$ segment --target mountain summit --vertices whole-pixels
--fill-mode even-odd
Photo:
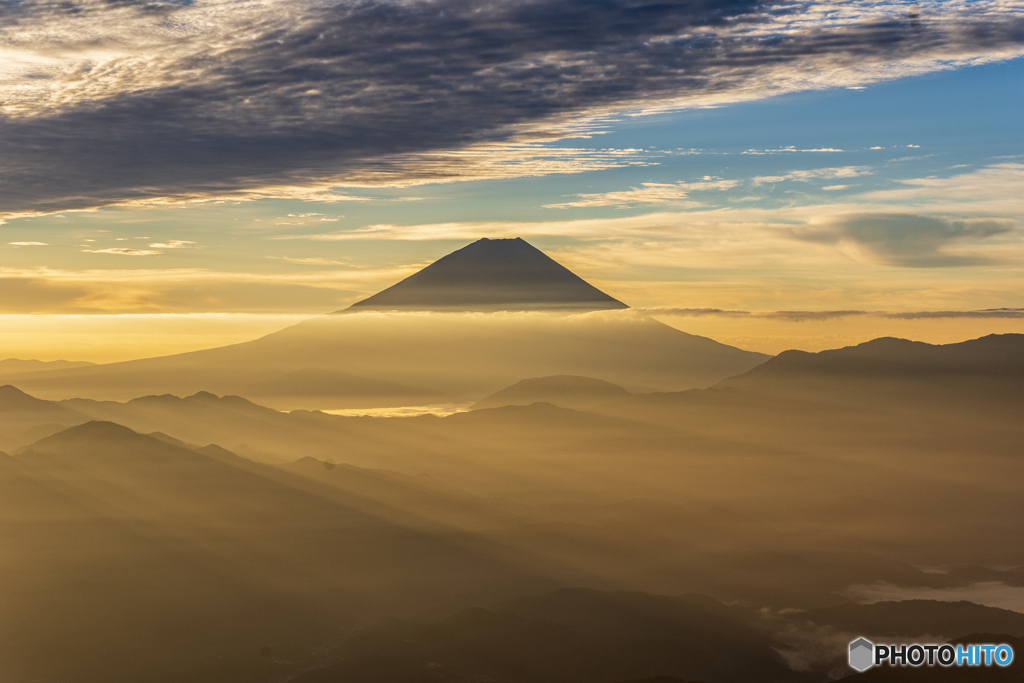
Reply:
[[[769,358],[674,329],[598,290],[522,239],[481,239],[444,257],[402,281],[336,314],[320,316],[249,342],[164,357],[17,375],[18,386],[46,399],[74,396],[126,400],[144,394],[190,395],[200,391],[245,396],[272,407],[321,409],[414,406],[477,401],[525,378],[564,376],[602,380],[629,392],[676,391],[707,386],[749,370]],[[430,311],[429,315],[405,315],[405,311]],[[354,315],[369,310],[374,315]]]
[[[597,310],[624,309],[629,307],[594,287],[521,238],[507,239],[491,239],[483,238],[443,257],[425,268],[392,286],[351,306],[348,311],[373,310],[534,310],[567,309]]]

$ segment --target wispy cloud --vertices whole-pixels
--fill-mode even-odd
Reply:
[[[781,154],[796,153],[838,153],[846,151],[839,148],[823,147],[825,148],[797,148],[793,146],[788,146],[771,149],[750,149],[746,150],[741,154],[754,155]]]
[[[965,173],[944,177],[912,178],[897,181],[902,187],[865,193],[862,197],[865,201],[896,202],[912,206],[925,206],[933,210],[948,210],[952,203],[967,203],[977,206],[984,206],[986,211],[1008,215],[1019,215],[1024,207],[1024,193],[1020,192],[1024,184],[1024,164],[1011,162],[995,164]]]
[[[369,268],[339,267],[303,269],[291,272],[226,272],[195,268],[95,269],[77,271],[51,268],[0,268],[0,313],[84,313],[107,312],[119,313],[216,312],[285,312],[327,313],[373,293],[405,277],[426,264],[418,263],[396,267]]]
[[[648,308],[636,310],[653,315],[691,317],[757,318],[793,322],[823,321],[854,317],[870,316],[891,319],[910,320],[933,319],[1024,319],[1024,308],[1010,308],[957,311],[912,311],[900,312],[853,310],[807,311],[753,311],[707,308]]]
[[[155,249],[173,249],[190,248],[197,243],[193,241],[175,240],[167,240],[169,241],[158,243],[152,243],[148,246]]]
[[[87,249],[81,250],[86,253],[109,254],[131,256],[146,256],[159,255],[163,252],[156,250],[148,250],[128,248],[107,248],[103,249]]]
[[[543,205],[547,208],[610,207],[626,207],[634,205],[670,205],[682,208],[694,208],[704,204],[688,199],[693,191],[720,190],[728,190],[738,185],[740,181],[706,178],[699,182],[657,183],[642,183],[641,187],[628,190],[576,195],[579,199],[575,201]]]
[[[354,199],[334,189],[342,186],[395,185],[569,172],[633,163],[628,157],[565,152],[543,143],[590,130],[609,114],[716,105],[805,89],[851,86],[965,64],[1009,58],[1024,51],[1024,9],[1002,0],[952,1],[928,5],[913,23],[904,2],[780,3],[740,0],[659,3],[510,0],[501,2],[363,0],[342,4],[308,0],[195,0],[187,3],[24,0],[4,7],[0,73],[0,217],[104,206],[281,196],[337,201]],[[836,152],[834,148],[749,151],[753,153]]]
[[[269,257],[271,258],[294,264],[309,265],[329,266],[336,265],[346,265],[344,262],[326,258],[318,257],[291,257],[284,256],[280,257]]]
[[[48,243],[33,241],[23,241],[21,242],[9,242],[8,244],[12,246],[48,246]]]
[[[838,167],[791,171],[785,174],[772,176],[756,176],[752,182],[756,185],[770,183],[777,183],[787,181],[809,181],[821,179],[851,178],[871,174],[871,168],[863,166]],[[846,186],[833,186],[837,188]]]

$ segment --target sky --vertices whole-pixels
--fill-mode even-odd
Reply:
[[[363,299],[476,238],[521,236],[614,297],[681,329],[757,351],[833,348],[887,335],[944,343],[1000,332],[1024,332],[1024,3],[1001,0],[792,2],[607,0],[241,1],[23,0],[0,5],[0,357],[108,361],[203,348],[249,339]]]

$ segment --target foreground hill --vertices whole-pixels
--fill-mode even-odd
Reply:
[[[932,600],[904,600],[896,602],[889,601],[872,604],[846,604],[817,609],[795,615],[795,619],[831,626],[847,632],[892,637],[918,637],[937,634],[949,638],[958,638],[981,632],[1003,633],[1020,638],[1024,636],[1024,614],[1010,610],[978,605],[967,601],[943,602]]]
[[[380,503],[242,459],[218,448],[188,449],[108,423],[90,422],[43,439],[13,456],[0,455],[0,535],[5,553],[0,561],[0,582],[4,587],[4,609],[0,618],[0,652],[6,681],[240,681],[276,679],[315,659],[317,648],[332,645],[345,630],[391,614],[423,609],[439,602],[471,604],[509,586],[538,586],[538,582],[452,534],[418,530],[388,515]],[[262,656],[263,648],[273,648],[273,658]]]
[[[891,553],[924,564],[1019,564],[1018,547],[998,540],[1018,533],[1024,524],[1017,490],[1010,484],[1018,477],[1021,428],[1009,401],[995,407],[984,392],[944,395],[938,392],[894,406],[885,400],[848,401],[852,393],[839,390],[803,398],[730,388],[625,396],[580,412],[545,403],[475,410],[446,417],[383,418],[345,417],[312,411],[279,412],[239,397],[199,393],[188,397],[152,396],[121,403],[78,400],[31,403],[41,409],[37,424],[6,428],[0,410],[0,433],[9,451],[62,428],[49,411],[55,407],[74,411],[65,426],[90,420],[113,421],[144,433],[161,432],[189,444],[219,443],[233,451],[264,462],[285,463],[309,457],[322,462],[432,477],[481,498],[510,498],[520,503],[546,504],[561,500],[610,503],[631,498],[690,500],[734,510],[806,536],[797,547],[813,542],[829,548]],[[764,583],[772,589],[792,582],[781,572]],[[558,534],[525,543],[558,548]],[[665,591],[679,589],[677,585],[653,583],[648,587]],[[906,479],[905,471],[944,473]],[[957,544],[942,544],[939,538],[955,533]],[[727,573],[729,586],[749,579]],[[314,462],[309,473],[328,471]]]
[[[758,631],[718,602],[703,596],[664,597],[633,593],[573,589],[527,597],[487,608],[470,609],[434,623],[385,622],[342,643],[339,663],[298,677],[296,683],[354,683],[358,681],[449,681],[456,683],[485,680],[531,683],[607,683],[658,676],[721,683],[799,681],[811,679],[788,668],[775,649],[783,645]]]
[[[0,426],[54,431],[0,455],[0,561],[0,658],[11,681],[266,683],[318,668],[340,681],[541,680],[558,661],[609,683],[665,677],[701,682],[776,678],[828,680],[849,629],[878,628],[910,637],[919,629],[1017,631],[1020,616],[976,605],[913,602],[852,606],[848,597],[881,586],[956,596],[983,581],[1012,595],[1024,582],[1021,571],[986,568],[1023,564],[1019,539],[1024,530],[1019,488],[1021,423],[995,414],[975,395],[931,399],[928,411],[908,420],[905,411],[865,402],[853,406],[731,388],[621,396],[585,411],[544,402],[407,418],[344,417],[311,411],[283,413],[233,395],[149,396],[123,403],[86,400],[45,401],[7,387]],[[364,631],[365,641],[352,632],[392,616],[402,620]],[[665,595],[702,594],[708,598],[656,599],[636,592]],[[283,464],[271,467],[231,452],[244,452]],[[67,429],[48,421],[56,416],[83,423]],[[942,575],[917,567],[960,564]]]
[[[1004,633],[994,629],[1024,615],[966,603],[919,601],[873,605],[846,605],[812,612],[820,628],[799,623],[805,615],[767,617],[762,612],[724,604],[701,594],[669,596],[639,592],[567,588],[550,593],[520,597],[430,621],[387,620],[343,641],[334,653],[335,662],[296,678],[296,683],[346,683],[380,681],[468,683],[483,680],[529,683],[590,683],[703,681],[713,683],[835,680],[836,675],[856,673],[846,667],[846,644],[858,634],[881,634],[898,623],[907,624],[928,614],[956,633],[972,626],[983,626],[982,633]],[[829,621],[826,616],[840,612],[876,613],[879,620],[866,624],[876,630],[858,630],[842,618]],[[975,630],[956,637],[965,642],[1020,642],[1018,637],[1001,635],[982,640]],[[919,630],[923,621],[908,630],[896,625],[895,636],[936,638],[934,629]],[[872,677],[856,677],[849,680],[932,680],[926,676],[888,677],[876,670]],[[969,677],[950,675],[948,680],[974,680]],[[965,612],[972,614],[965,622],[956,619]],[[1005,676],[994,680],[1020,680]]]
[[[14,429],[35,426],[45,423],[73,423],[81,421],[81,416],[73,410],[57,403],[36,398],[11,385],[0,386],[0,425],[7,429]]]

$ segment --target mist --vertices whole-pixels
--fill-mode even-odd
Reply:
[[[1024,505],[1020,502],[1024,335],[992,335],[956,344],[936,345],[889,338],[813,354],[791,350],[771,358],[670,328],[639,311],[617,309],[583,287],[593,306],[520,310],[514,291],[481,311],[479,299],[438,310],[347,310],[300,323],[251,342],[179,355],[101,365],[9,363],[0,390],[0,657],[3,681],[134,682],[141,681],[351,683],[465,682],[826,681],[847,675],[846,646],[860,636],[895,642],[1015,642],[1023,636]]]

